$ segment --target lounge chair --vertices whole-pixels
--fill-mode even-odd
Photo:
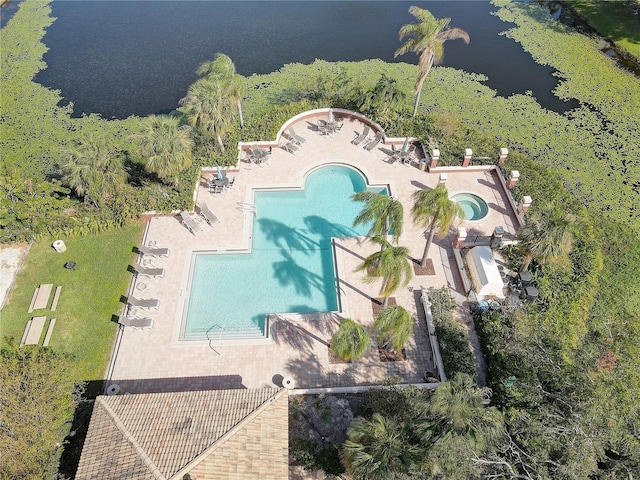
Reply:
[[[169,256],[169,248],[162,248],[143,246],[137,248],[138,252],[148,256],[159,257],[165,257]]]
[[[181,222],[191,233],[195,235],[203,230],[193,219],[190,214],[186,211],[182,211],[180,214],[181,218]]]
[[[288,152],[292,154],[295,154],[299,148],[299,146],[297,146],[292,142],[281,143],[280,148],[281,148]]]
[[[156,277],[164,277],[164,268],[147,267],[136,265],[133,269],[134,274],[139,276]]]
[[[378,144],[382,138],[382,132],[377,132],[373,140],[366,144],[364,147],[365,150],[370,151],[374,149]]]
[[[199,215],[202,216],[207,223],[212,226],[216,224],[216,223],[220,223],[220,219],[212,212],[206,204],[197,204],[196,209]]]
[[[127,300],[127,304],[132,307],[144,309],[158,309],[159,305],[159,299],[139,299],[130,296]]]
[[[363,132],[359,134],[357,134],[357,137],[351,142],[355,145],[358,145],[369,138],[370,128],[368,125],[365,125]]]
[[[153,319],[148,317],[142,318],[121,317],[118,322],[120,325],[137,329],[144,329],[153,327]]]
[[[287,131],[287,133],[292,140],[299,145],[305,144],[306,140],[306,139],[300,135],[296,134],[292,127],[290,127]]]

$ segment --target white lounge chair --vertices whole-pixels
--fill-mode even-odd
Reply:
[[[196,209],[197,213],[202,216],[207,223],[212,226],[218,223],[220,223],[220,219],[212,212],[206,204],[197,204]]]
[[[357,134],[357,135],[352,142],[354,145],[358,145],[364,141],[369,139],[370,127],[367,125],[365,125],[362,133]]]
[[[134,274],[139,276],[156,277],[164,277],[164,268],[149,268],[139,265],[135,265],[133,269]]]
[[[149,328],[149,329],[153,327],[153,319],[148,317],[142,318],[121,317],[118,322],[120,325],[137,329],[144,329]]]
[[[377,132],[373,140],[366,144],[363,148],[368,151],[370,151],[374,149],[382,139],[382,132]]]
[[[165,257],[169,256],[169,248],[162,248],[143,246],[138,246],[138,252],[148,256],[159,257]]]
[[[128,297],[127,304],[133,307],[143,309],[158,309],[159,305],[159,299],[138,299],[134,297]]]
[[[190,214],[186,211],[182,211],[180,214],[181,218],[181,222],[192,234],[196,235],[197,233],[202,232],[202,228],[194,221]]]
[[[287,131],[287,133],[292,140],[299,145],[303,145],[307,140],[303,137],[299,135],[294,131],[293,127],[290,127]]]
[[[281,148],[288,152],[292,154],[295,154],[299,148],[299,147],[292,142],[288,142],[280,144],[280,148]]]

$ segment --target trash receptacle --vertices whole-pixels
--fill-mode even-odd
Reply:
[[[52,245],[55,250],[59,253],[62,253],[66,251],[66,246],[62,240],[55,240]]]
[[[425,171],[426,169],[427,163],[427,159],[425,158],[421,158],[423,159],[420,159],[419,169],[422,171]]]

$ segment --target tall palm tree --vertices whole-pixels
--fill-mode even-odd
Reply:
[[[152,115],[142,120],[143,129],[142,133],[137,135],[140,139],[139,150],[141,155],[146,158],[146,169],[156,173],[160,179],[178,184],[178,175],[192,164],[192,151],[194,143],[190,135],[190,128],[186,126],[180,126],[178,118],[164,115]]]
[[[230,57],[221,53],[217,53],[213,61],[204,63],[198,68],[197,73],[210,79],[215,79],[221,81],[226,84],[226,91],[231,100],[236,106],[238,111],[240,126],[244,127],[241,101],[246,89],[245,83],[243,77],[237,74],[234,64]]]
[[[387,306],[378,315],[374,323],[373,328],[378,334],[378,344],[383,347],[390,346],[397,352],[401,352],[405,344],[413,333],[413,319],[410,313],[402,306]]]
[[[428,404],[425,426],[430,435],[433,430],[434,423],[438,425],[441,439],[444,435],[450,434],[464,436],[468,444],[477,452],[482,452],[499,442],[505,434],[503,416],[499,410],[494,407],[487,407],[483,404],[490,391],[486,388],[478,387],[469,375],[458,373],[453,379],[444,383],[435,391]]]
[[[401,234],[403,226],[403,207],[400,201],[392,197],[387,195],[366,190],[364,190],[353,195],[352,200],[359,202],[364,202],[363,210],[354,218],[353,226],[372,223],[368,236],[377,235],[387,236],[392,230],[393,239],[396,244]]]
[[[331,339],[330,344],[330,349],[336,356],[345,361],[352,361],[361,357],[366,351],[370,343],[370,338],[363,328],[351,319],[347,318],[342,321],[338,329]]]
[[[406,286],[411,279],[413,271],[412,266],[408,258],[409,254],[409,250],[405,247],[395,246],[391,245],[384,237],[378,235],[371,238],[371,241],[380,245],[381,250],[372,254],[364,260],[364,262],[355,269],[356,272],[361,271],[366,271],[366,276],[364,281],[370,283],[382,278],[382,283],[380,294],[384,299],[383,303],[385,307],[388,302],[388,297],[401,286]]]
[[[347,431],[348,438],[343,445],[340,451],[340,457],[352,478],[365,480],[384,480],[396,478],[398,474],[407,474],[413,465],[421,460],[422,449],[411,441],[411,436],[406,424],[401,423],[393,419],[385,417],[378,413],[374,413],[371,420],[359,417],[352,421]]]
[[[183,112],[189,124],[204,133],[215,137],[222,152],[226,151],[221,137],[232,128],[233,122],[235,116],[234,105],[230,99],[227,90],[226,84],[223,80],[203,78],[197,81],[190,86],[186,97],[180,100],[180,104],[183,105]]]
[[[63,156],[66,161],[61,167],[63,176],[61,180],[87,202],[91,201],[98,206],[105,199],[120,185],[126,181],[128,175],[124,165],[124,160],[121,152],[103,136],[88,135],[80,140],[76,145],[63,151]]]
[[[439,185],[433,189],[424,189],[417,191],[413,194],[414,204],[412,208],[412,214],[414,223],[427,229],[429,233],[421,261],[422,267],[426,266],[429,250],[436,232],[441,235],[446,233],[456,218],[461,219],[465,218],[464,211],[461,206],[449,199],[447,188],[443,185]]]
[[[443,43],[448,40],[461,38],[468,44],[470,40],[468,33],[458,28],[449,28],[450,18],[437,19],[428,11],[412,5],[409,9],[409,13],[417,19],[418,23],[403,25],[399,31],[399,36],[401,41],[406,37],[410,37],[408,41],[395,51],[394,58],[409,52],[414,52],[419,55],[418,70],[418,77],[414,88],[415,98],[413,117],[416,115],[424,82],[432,66],[442,61],[444,50]]]
[[[527,271],[533,258],[541,263],[545,263],[570,252],[572,248],[573,240],[572,228],[575,222],[575,217],[555,206],[543,212],[533,212],[526,218],[526,223],[520,230],[518,234],[520,247],[524,250],[525,256],[520,271]]]

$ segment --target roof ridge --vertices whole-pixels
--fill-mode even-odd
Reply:
[[[226,432],[216,441],[199,455],[168,479],[169,480],[180,479],[186,473],[187,473],[200,463],[212,453],[223,445],[228,440],[236,434],[239,430],[256,417],[287,392],[289,391],[283,388],[268,398],[259,406]]]
[[[97,399],[110,416],[112,419],[116,427],[132,446],[134,450],[138,455],[155,479],[160,480],[167,480],[158,467],[148,455],[135,438],[120,420],[118,416],[112,408],[106,403],[102,397],[98,397]]]

